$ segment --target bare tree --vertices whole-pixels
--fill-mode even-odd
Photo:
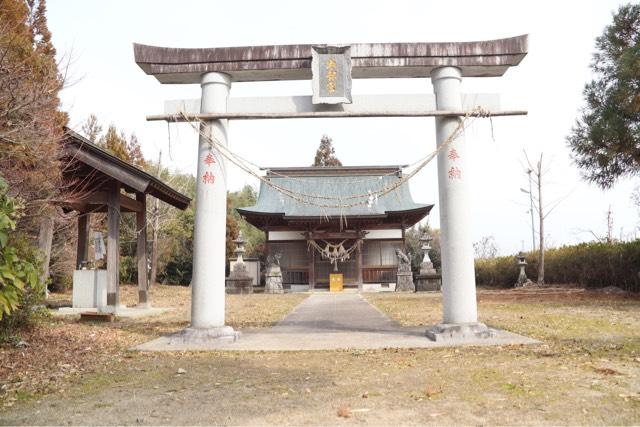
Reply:
[[[473,243],[473,247],[476,258],[485,259],[495,258],[498,253],[498,249],[497,245],[493,236],[484,236],[478,241]]]
[[[539,236],[538,261],[538,278],[537,283],[544,286],[544,261],[545,243],[544,226],[545,220],[554,209],[571,194],[571,192],[545,205],[543,201],[543,178],[549,173],[550,169],[549,165],[543,165],[543,152],[534,166],[526,153],[523,149],[526,162],[525,171],[530,177],[536,189],[531,193],[533,209],[538,213],[538,232]]]

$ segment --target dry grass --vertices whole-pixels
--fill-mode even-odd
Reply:
[[[22,340],[26,343],[24,347],[6,345],[0,348],[0,403],[6,407],[30,396],[55,391],[65,390],[69,382],[118,364],[133,356],[127,350],[135,345],[148,341],[161,335],[178,331],[189,325],[190,311],[190,288],[158,285],[151,289],[151,300],[156,307],[170,307],[174,310],[157,316],[138,319],[119,319],[112,323],[82,323],[78,321],[79,316],[52,317],[34,330],[22,332]],[[300,294],[272,295],[257,294],[248,297],[239,295],[227,295],[226,314],[227,323],[236,328],[241,329],[272,326],[306,297]],[[121,285],[121,303],[132,307],[137,301],[137,287]],[[51,294],[51,300],[59,302],[70,301],[71,293]]]
[[[527,292],[495,291],[479,293],[481,321],[543,340],[543,344],[531,346],[469,347],[420,350],[331,351],[319,352],[221,352],[162,354],[105,352],[120,363],[107,364],[66,383],[66,391],[43,397],[39,403],[30,398],[0,413],[1,424],[315,424],[372,424],[395,425],[446,424],[637,425],[640,421],[640,300],[626,296],[610,296],[579,291],[543,290]],[[423,325],[440,321],[439,295],[378,294],[366,296],[372,303],[406,325]],[[261,295],[229,299],[230,317],[250,311],[249,325],[267,324],[277,316],[270,312],[298,302],[269,299]],[[97,329],[117,331],[122,337],[110,337],[116,341],[145,336],[131,326],[101,325]]]

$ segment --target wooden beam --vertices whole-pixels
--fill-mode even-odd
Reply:
[[[136,253],[138,276],[138,305],[146,307],[149,307],[148,292],[148,282],[147,267],[148,263],[147,256],[147,235],[146,200],[146,194],[138,192],[136,195],[137,202],[141,204],[143,210],[136,212],[137,249]]]
[[[109,197],[108,192],[94,192],[80,199],[72,201],[70,202],[83,203],[89,205],[107,205]],[[143,203],[137,200],[135,200],[121,193],[119,195],[121,209],[124,211],[135,212],[140,212],[144,210]]]
[[[434,93],[425,93],[421,94],[385,94],[353,95],[352,103],[335,105],[321,104],[313,104],[313,97],[308,95],[298,96],[250,97],[232,97],[228,99],[226,112],[231,113],[301,113],[331,111],[341,111],[353,113],[363,113],[380,111],[397,112],[404,112],[437,110],[436,98]],[[500,110],[500,94],[476,93],[474,94],[462,94],[462,110],[472,110],[479,106],[488,110]],[[194,99],[172,100],[164,102],[164,114],[200,114],[201,98]]]
[[[363,244],[365,242],[359,242],[361,243],[356,250],[356,259],[357,279],[359,291],[363,289],[363,275],[362,271],[363,261],[363,256],[362,252]]]
[[[120,182],[115,182],[110,190],[108,194],[108,213],[107,217],[108,229],[107,256],[107,305],[116,310],[119,303],[119,244],[120,216]]]
[[[76,264],[75,269],[81,269],[82,263],[88,260],[89,237],[90,221],[90,213],[80,214],[77,219],[78,229],[77,251]]]
[[[364,238],[366,232],[360,231],[356,231],[348,232],[350,231],[336,232],[327,231],[329,232],[316,231],[307,233],[307,238],[315,240],[340,239],[357,239]]]
[[[356,118],[379,117],[450,117],[455,116],[459,117],[464,116],[468,113],[467,111],[441,110],[425,110],[423,111],[378,111],[360,112],[338,111],[329,111],[290,113],[215,113],[193,114],[181,115],[183,114],[170,114],[150,115],[146,116],[146,121],[157,121],[180,122],[203,120],[217,120],[221,119],[236,120],[282,119],[301,118]],[[526,115],[528,112],[524,110],[505,110],[503,111],[491,111],[481,115],[483,117]]]
[[[308,258],[309,258],[308,277],[310,290],[314,290],[316,283],[315,264],[315,260],[316,250],[313,248],[310,249],[311,252]]]

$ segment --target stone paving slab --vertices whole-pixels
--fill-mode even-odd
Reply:
[[[369,303],[360,294],[312,294],[280,322],[272,328],[244,331],[239,340],[232,342],[228,340],[214,340],[204,343],[181,343],[171,342],[168,337],[162,337],[134,348],[143,351],[190,351],[213,350],[274,351],[405,348],[431,348],[469,345],[476,346],[499,345],[534,344],[540,342],[529,338],[502,330],[493,329],[495,337],[480,339],[462,339],[439,342],[430,341],[425,335],[426,327],[402,327]]]
[[[116,317],[129,318],[140,318],[159,315],[175,310],[174,308],[154,307],[127,307],[123,306],[117,308],[115,312]],[[52,310],[51,313],[56,316],[76,316],[88,312],[98,312],[98,310],[94,308],[82,308],[62,307],[57,310]]]

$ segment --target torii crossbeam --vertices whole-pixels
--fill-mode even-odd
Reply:
[[[188,49],[157,47],[134,44],[135,61],[145,72],[164,84],[201,84],[202,99],[168,102],[163,115],[149,116],[149,120],[175,121],[192,118],[206,122],[206,133],[222,144],[227,145],[227,120],[232,119],[261,119],[311,117],[402,117],[435,116],[437,145],[441,146],[458,127],[461,119],[472,107],[482,106],[488,115],[508,115],[527,114],[522,110],[500,111],[497,95],[464,95],[459,91],[462,77],[498,77],[521,62],[528,50],[528,35],[503,39],[472,42],[431,43],[382,43],[335,46],[294,45]],[[434,340],[490,337],[491,332],[484,324],[478,323],[470,212],[468,157],[467,145],[463,133],[437,154],[440,213],[443,286],[443,323],[429,328],[425,335]],[[226,179],[225,161],[221,157],[213,159],[206,136],[199,139],[195,219],[191,326],[178,337],[184,342],[212,339],[236,339],[238,334],[225,324],[225,257]],[[340,60],[348,65],[347,71],[352,78],[431,78],[435,95],[368,95],[351,97],[350,91],[339,101],[315,90],[332,92],[350,89],[350,84],[336,78],[336,67],[342,71]],[[314,97],[228,98],[232,82],[288,80],[313,79]],[[328,74],[318,77],[312,72],[323,54],[330,55],[338,52],[346,55],[326,60]],[[332,99],[318,105],[317,100],[323,96]]]

